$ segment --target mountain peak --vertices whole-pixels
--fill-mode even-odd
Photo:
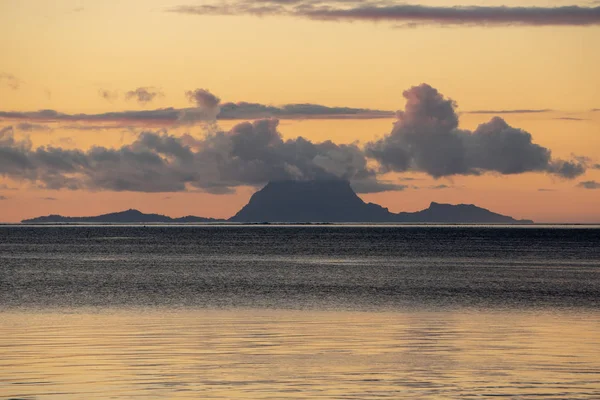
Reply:
[[[115,213],[116,214],[127,214],[134,215],[132,214],[139,215],[143,214],[142,212],[136,209],[129,209],[127,210]]]
[[[329,180],[293,181],[276,181],[270,182],[252,196],[248,204],[244,207],[234,216],[230,220],[234,222],[351,222],[374,221],[383,222],[389,219],[390,213],[386,210],[379,206],[365,203],[352,189],[348,181],[333,179]]]
[[[430,204],[429,209],[444,208],[456,207],[469,208],[480,208],[472,204],[456,204],[440,203],[432,201]]]

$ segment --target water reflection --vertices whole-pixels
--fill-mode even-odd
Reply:
[[[144,308],[96,312],[92,310],[24,311],[3,311],[0,317],[0,398],[68,399],[143,398],[243,398],[247,399],[308,398],[364,399],[369,398],[463,398],[495,396],[538,398],[600,398],[600,320],[597,315],[583,311],[568,313],[501,311],[448,311],[362,312],[257,310],[157,309]]]

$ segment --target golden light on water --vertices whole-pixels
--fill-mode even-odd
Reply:
[[[592,398],[599,390],[597,384],[600,373],[599,324],[597,319],[584,313],[499,311],[457,312],[411,311],[399,312],[274,311],[250,309],[227,310],[157,309],[121,310],[112,311],[36,312],[4,311],[1,315],[3,323],[0,329],[0,393],[8,398],[88,399],[141,397],[148,398],[243,398],[249,399],[286,398],[441,398],[479,396],[504,396],[546,398]]]

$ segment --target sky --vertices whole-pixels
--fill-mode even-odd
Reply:
[[[375,202],[395,212],[423,210],[432,202],[474,204],[505,215],[550,223],[599,223],[600,215],[600,1],[512,1],[268,0],[199,1],[195,0],[98,1],[88,0],[0,0],[0,222],[14,222],[48,213],[82,217],[132,208],[176,217],[187,215],[226,218],[236,213],[254,192],[271,180],[347,179],[365,201]]]

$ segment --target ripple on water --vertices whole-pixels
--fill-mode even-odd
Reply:
[[[335,398],[354,399],[377,398],[461,398],[508,397],[542,399],[555,398],[591,399],[600,397],[600,325],[598,315],[580,315],[548,313],[490,312],[339,312],[244,310],[183,310],[116,309],[109,312],[3,312],[0,328],[0,393],[6,398],[42,399],[164,398]]]

